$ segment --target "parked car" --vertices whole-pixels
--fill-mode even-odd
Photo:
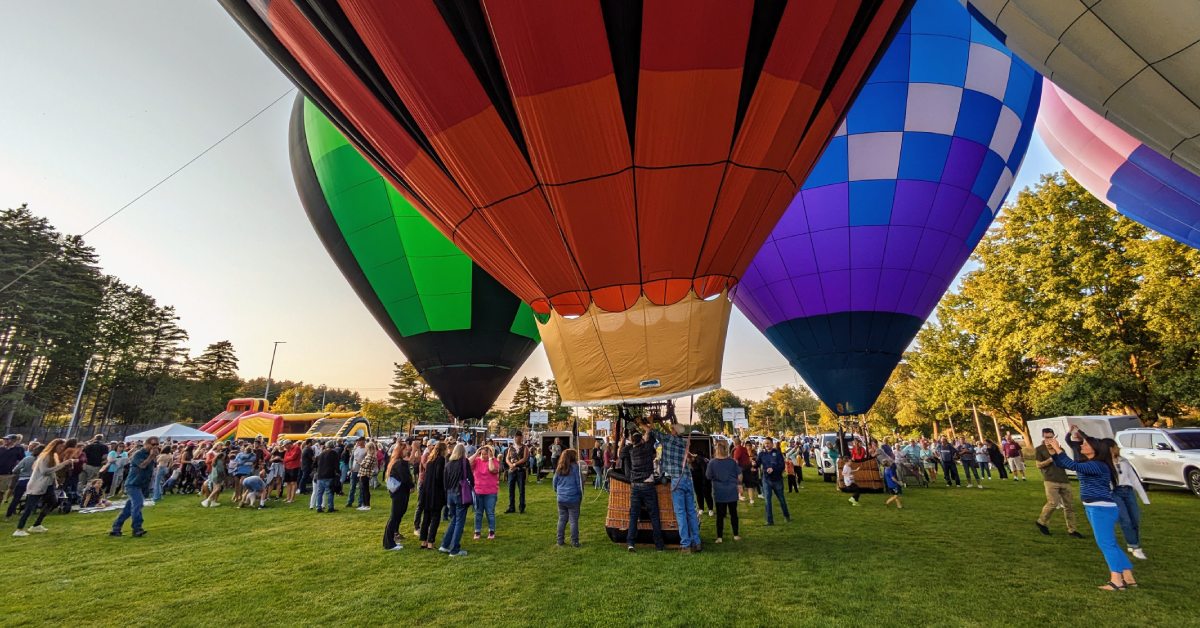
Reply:
[[[817,472],[825,482],[833,482],[837,479],[839,470],[834,467],[833,460],[828,456],[828,445],[838,443],[838,433],[823,433],[815,436],[811,453]],[[848,451],[856,435],[851,433],[844,433],[842,446],[838,449],[843,452]]]
[[[1167,429],[1163,428],[1136,428],[1122,431],[1115,437],[1121,448],[1121,455],[1130,462],[1144,483],[1183,487],[1190,489],[1196,496],[1200,496],[1200,428]]]

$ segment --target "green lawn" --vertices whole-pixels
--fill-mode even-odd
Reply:
[[[607,496],[589,490],[583,509],[582,549],[554,546],[555,508],[548,484],[531,485],[529,513],[499,516],[497,541],[471,541],[469,521],[465,559],[415,549],[385,553],[379,544],[389,502],[379,489],[373,511],[316,515],[299,503],[288,507],[274,503],[266,510],[202,509],[192,497],[173,496],[146,510],[147,538],[108,538],[112,514],[50,516],[47,534],[4,538],[1,597],[5,625],[102,624],[195,626],[232,625],[352,625],[433,622],[552,625],[936,625],[1200,625],[1200,579],[1194,542],[1200,500],[1183,491],[1154,489],[1144,519],[1143,544],[1151,560],[1136,564],[1141,589],[1117,593],[1098,592],[1107,572],[1093,541],[1067,538],[1057,513],[1050,538],[1039,534],[1032,523],[1043,501],[1041,482],[992,481],[985,489],[910,488],[904,510],[884,509],[882,496],[867,495],[856,509],[828,484],[810,480],[801,494],[789,496],[794,522],[765,528],[760,506],[743,517],[742,543],[707,544],[705,553],[687,556],[643,550],[632,556],[607,539],[602,526]],[[703,517],[703,536],[711,542],[715,522]]]

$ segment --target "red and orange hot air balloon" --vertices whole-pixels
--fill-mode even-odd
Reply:
[[[911,3],[906,0],[814,0],[788,3],[745,0],[699,0],[520,2],[514,1],[224,0],[225,7],[251,36],[411,202],[481,267],[534,307],[562,397],[566,403],[589,404],[678,397],[719,386],[731,289],[785,209],[840,121],[858,88]]]

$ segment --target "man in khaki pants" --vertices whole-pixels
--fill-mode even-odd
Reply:
[[[1035,457],[1037,465],[1043,476],[1047,501],[1035,523],[1043,535],[1051,535],[1048,525],[1051,514],[1059,507],[1063,507],[1069,536],[1084,538],[1077,530],[1071,486],[1065,469],[1055,466],[1044,442],[1035,448]],[[1054,429],[1046,428],[1042,430],[1043,441],[1053,439],[1055,435]]]

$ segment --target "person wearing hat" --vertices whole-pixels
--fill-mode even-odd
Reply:
[[[5,436],[0,444],[0,504],[13,493],[16,484],[15,480],[14,469],[19,462],[25,457],[25,449],[20,444],[21,436],[16,434],[10,434]]]

